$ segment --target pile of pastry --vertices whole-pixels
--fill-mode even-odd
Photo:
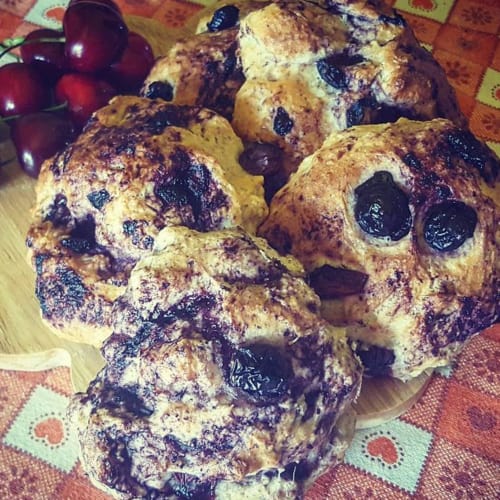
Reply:
[[[144,84],[141,97],[121,96],[94,114],[75,143],[43,164],[37,188],[37,200],[27,242],[36,277],[36,292],[44,319],[60,336],[99,347],[107,364],[84,393],[75,396],[70,412],[78,423],[83,466],[96,485],[118,498],[301,498],[312,481],[342,458],[353,432],[354,418],[351,405],[359,393],[362,376],[390,375],[406,381],[429,368],[449,364],[470,337],[499,319],[499,160],[470,133],[442,69],[417,41],[403,18],[380,2],[359,0],[275,1],[245,0],[220,3],[198,16],[191,35],[179,40],[156,64]]]

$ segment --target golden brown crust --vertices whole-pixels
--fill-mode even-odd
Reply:
[[[270,142],[279,146],[286,152],[286,172],[291,172],[304,157],[314,152],[331,132],[354,125],[394,121],[401,116],[422,120],[445,116],[461,126],[466,120],[459,110],[453,91],[443,71],[429,53],[419,45],[405,21],[390,8],[379,2],[333,0],[316,2],[302,1],[223,1],[208,9],[199,17],[195,36],[179,41],[175,48],[158,62],[146,80],[143,91],[156,81],[167,82],[173,87],[173,100],[207,105],[230,116],[234,104],[233,125],[238,135],[246,142]],[[221,10],[229,7],[240,9],[236,24],[211,34],[207,28]],[[215,91],[203,92],[203,82],[210,82]],[[190,82],[186,87],[187,74]]]
[[[95,114],[80,137],[64,151],[43,165],[37,188],[37,202],[33,212],[34,220],[27,239],[33,265],[37,270],[37,292],[44,318],[58,333],[71,339],[98,345],[110,332],[110,307],[121,292],[130,268],[142,256],[150,252],[158,232],[167,225],[184,225],[204,231],[224,227],[241,226],[253,233],[267,212],[261,177],[246,174],[237,161],[243,147],[226,120],[207,109],[171,105],[161,101],[130,97],[119,97]]]
[[[330,137],[318,151],[304,161],[285,187],[273,197],[269,216],[259,230],[278,250],[295,254],[310,274],[326,265],[356,271],[368,277],[362,291],[341,298],[324,300],[325,316],[337,323],[347,325],[348,336],[362,342],[363,348],[374,346],[394,351],[392,374],[403,379],[416,375],[428,367],[446,364],[472,334],[491,324],[500,313],[498,305],[499,217],[498,205],[489,195],[498,190],[498,161],[487,147],[448,121],[412,122],[401,118],[396,124],[355,127]],[[412,221],[408,234],[393,241],[373,236],[361,229],[355,214],[358,187],[381,171],[389,172],[396,184],[408,197]],[[463,202],[474,210],[478,219],[472,236],[454,251],[437,251],[423,237],[424,221],[434,207],[451,200]]]
[[[304,270],[294,258],[282,258],[263,241],[236,229],[200,233],[181,227],[163,229],[158,237],[154,254],[143,258],[132,271],[126,291],[114,306],[114,333],[106,340],[102,351],[107,364],[85,394],[77,395],[72,408],[79,425],[84,467],[98,484],[116,490],[123,499],[157,494],[175,497],[179,481],[184,481],[194,496],[204,493],[220,498],[245,498],[258,493],[264,498],[292,498],[344,454],[353,422],[350,405],[358,393],[361,375],[360,366],[348,345],[343,331],[328,324],[319,315],[320,300],[301,278]]]

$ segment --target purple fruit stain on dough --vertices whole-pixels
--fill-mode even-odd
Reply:
[[[293,369],[290,361],[284,352],[275,346],[264,344],[253,344],[233,351],[228,365],[228,383],[259,400],[269,401],[280,399],[289,391],[289,381],[293,376]]]
[[[119,491],[128,493],[134,496],[142,496],[144,489],[133,477],[131,473],[132,465],[132,461],[128,451],[126,438],[123,436],[110,435],[104,432],[101,441],[105,443],[107,450],[106,458],[104,463],[105,471],[105,478],[107,485]]]
[[[117,386],[113,387],[108,385],[103,388],[99,394],[100,400],[100,406],[108,409],[115,416],[121,418],[132,417],[139,417],[139,418],[151,416],[153,413],[153,409],[147,407],[140,397],[134,392],[133,388],[121,387]]]
[[[407,152],[402,158],[403,162],[414,171],[418,172],[422,170],[422,163],[413,152]]]
[[[489,182],[494,180],[498,177],[499,169],[499,162],[489,151],[487,147],[480,142],[471,132],[463,130],[449,132],[446,136],[447,144],[453,153],[457,155],[465,161],[476,168],[485,181]],[[488,163],[490,164],[490,169],[486,168]]]
[[[186,127],[188,122],[188,118],[185,107],[172,105],[161,109],[160,109],[151,116],[147,116],[144,120],[143,125],[146,132],[154,135],[158,135],[164,132],[165,128],[171,126]]]
[[[67,200],[66,196],[59,192],[55,197],[53,202],[50,206],[44,219],[44,221],[50,221],[56,227],[67,226],[72,219],[71,214],[67,206]]]
[[[77,221],[68,238],[62,238],[60,242],[62,246],[76,253],[81,254],[89,253],[96,248],[95,229],[95,219],[89,215],[84,220]]]
[[[166,326],[178,320],[193,320],[197,315],[211,311],[217,304],[216,298],[212,295],[204,294],[196,295],[184,297],[180,302],[174,305],[165,311],[154,311],[153,314],[149,320],[161,326]]]
[[[37,275],[41,275],[43,271],[43,263],[50,258],[50,254],[37,254],[35,258],[35,265],[36,273]]]
[[[109,192],[105,189],[100,189],[102,190],[94,191],[90,192],[87,196],[87,198],[94,208],[101,210],[104,206],[106,204],[110,201],[110,196]]]
[[[224,194],[219,190],[211,192],[212,177],[210,172],[206,166],[195,161],[182,149],[178,148],[170,157],[172,168],[168,171],[159,171],[156,176],[154,191],[155,196],[161,201],[164,210],[175,208],[182,210],[183,207],[191,207],[191,216],[184,215],[183,224],[193,229],[205,231],[214,227],[214,213],[226,205],[227,200]]]
[[[273,124],[273,128],[276,134],[283,136],[287,135],[292,129],[294,125],[293,121],[289,115],[283,107],[278,107],[274,119]]]
[[[168,481],[168,487],[175,496],[182,500],[212,500],[215,498],[214,491],[214,485],[210,482],[204,482],[195,476],[181,473],[173,473]]]
[[[39,301],[44,317],[49,318],[55,316],[59,316],[67,318],[71,318],[84,306],[84,299],[87,292],[86,288],[82,280],[74,270],[65,266],[57,266],[53,279],[47,280],[37,279],[36,286],[36,295]]]

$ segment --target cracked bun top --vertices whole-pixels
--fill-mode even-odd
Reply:
[[[217,110],[232,120],[235,131],[247,144],[262,143],[271,144],[281,149],[285,157],[283,168],[286,174],[292,172],[304,157],[313,153],[331,132],[356,125],[397,121],[401,117],[420,120],[445,117],[460,125],[466,124],[445,74],[429,52],[419,45],[406,21],[389,7],[378,1],[354,0],[305,1],[249,1],[220,2],[201,13],[195,28],[195,35],[179,40],[166,55],[158,60],[145,81],[142,93],[152,97],[162,96],[177,103],[198,104]]]
[[[347,327],[348,337],[358,341],[360,355],[369,374],[389,374],[404,379],[415,376],[427,368],[448,364],[469,337],[499,319],[500,212],[498,203],[499,163],[494,154],[471,134],[442,119],[420,122],[401,119],[395,124],[360,126],[332,135],[316,153],[305,159],[288,183],[273,198],[269,216],[258,231],[279,251],[296,255],[309,274],[309,282],[322,298],[324,317]]]
[[[109,307],[121,292],[131,267],[141,256],[150,252],[159,231],[165,226],[182,225],[202,231],[239,226],[253,233],[267,213],[262,177],[247,174],[237,161],[244,147],[226,120],[208,109],[169,104],[160,100],[126,96],[113,99],[110,104],[96,112],[76,141],[43,165],[37,186],[37,200],[27,241],[33,266],[37,272],[37,294],[45,320],[63,335],[75,340],[98,345],[109,332]]]
[[[294,498],[309,483],[343,455],[354,423],[348,409],[359,390],[361,368],[347,343],[344,332],[319,317],[320,300],[302,279],[303,269],[295,259],[281,257],[263,241],[236,229],[201,233],[182,227],[165,228],[157,238],[153,255],[144,257],[131,273],[126,291],[114,305],[114,332],[101,349],[108,364],[84,394],[77,395],[72,410],[79,423],[83,462],[92,479],[121,498],[133,498],[156,494],[169,499],[183,491],[189,498]]]

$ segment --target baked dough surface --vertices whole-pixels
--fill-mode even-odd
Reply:
[[[498,320],[500,312],[499,299],[500,226],[498,160],[486,146],[447,120],[439,119],[427,122],[418,122],[401,119],[394,124],[358,126],[330,136],[316,153],[306,158],[289,182],[273,197],[269,216],[258,232],[281,252],[293,254],[302,262],[311,279],[326,291],[323,303],[323,315],[335,323],[346,326],[349,338],[360,342],[360,353],[374,373],[388,373],[403,379],[415,376],[427,368],[448,364],[471,336]],[[382,172],[390,174],[391,181],[407,200],[410,224],[403,235],[380,237],[364,230],[357,220],[356,210],[361,187]],[[448,227],[459,232],[461,216],[449,215],[450,206],[471,213],[470,208],[477,218],[475,226],[458,247],[443,251],[432,246],[427,240],[442,242]],[[319,283],[329,274],[342,283]],[[357,290],[353,285],[353,279],[366,283]],[[437,229],[429,221],[445,221]],[[401,206],[388,215],[397,218]],[[439,213],[449,211],[441,219],[434,214]],[[334,284],[338,295],[328,291]],[[346,269],[361,274],[345,274]]]
[[[98,345],[110,332],[110,312],[113,303],[122,292],[131,268],[140,257],[150,253],[159,231],[165,226],[182,225],[204,231],[227,227],[240,226],[253,233],[267,213],[262,177],[247,174],[237,161],[244,147],[225,119],[207,109],[169,104],[163,101],[127,96],[116,98],[95,114],[77,140],[53,158],[44,163],[37,185],[33,221],[27,239],[30,259],[37,274],[36,289],[43,317],[55,332],[72,340]]]
[[[114,333],[105,341],[102,352],[108,364],[86,391],[73,400],[72,412],[79,425],[83,464],[92,479],[104,489],[108,488],[120,498],[186,496],[190,498],[296,498],[308,484],[343,456],[355,424],[349,406],[358,393],[361,376],[360,366],[347,343],[344,331],[321,319],[319,297],[304,283],[302,266],[293,258],[282,258],[263,241],[236,229],[201,233],[182,227],[164,228],[157,238],[153,255],[144,257],[131,273],[126,292],[114,303]]]
[[[303,158],[313,153],[331,132],[355,125],[396,121],[400,117],[422,120],[445,117],[462,126],[465,122],[444,72],[428,51],[420,46],[405,20],[382,2],[359,0],[304,1],[251,1],[220,2],[203,12],[195,27],[196,34],[178,41],[166,55],[158,60],[144,84],[143,93],[149,94],[158,83],[168,85],[174,102],[202,105],[216,110],[232,120],[233,127],[245,143],[271,143],[280,147],[287,157],[284,166],[287,173],[292,172]],[[231,10],[237,13],[230,23],[213,25]]]

